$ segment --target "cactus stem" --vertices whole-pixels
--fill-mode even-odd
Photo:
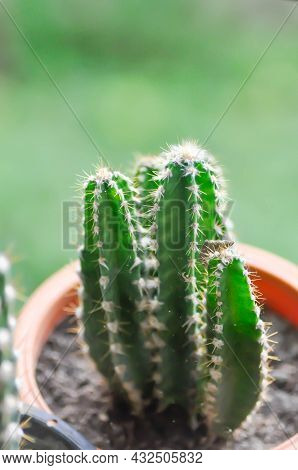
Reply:
[[[220,245],[215,242],[209,253],[209,261],[208,308],[213,314],[209,317],[208,340],[207,344],[209,359],[207,366],[209,371],[209,379],[205,388],[205,408],[209,426],[218,433],[224,433],[239,426],[244,420],[255,404],[254,395],[258,393],[259,397],[258,403],[262,399],[264,390],[268,383],[268,362],[270,358],[268,352],[269,348],[264,325],[260,317],[260,308],[256,302],[255,290],[249,278],[249,274],[241,259],[237,254],[232,246]],[[252,387],[251,397],[246,401],[242,400],[232,418],[229,406],[229,400],[240,400],[236,393],[239,386],[239,394],[243,395],[241,388],[246,387],[245,392]],[[229,362],[229,367],[233,367],[234,381],[233,388],[227,381],[227,371],[225,367],[227,359]],[[251,363],[243,365],[245,358],[241,356],[246,353],[248,347],[254,350],[255,358],[251,355]],[[237,306],[234,302],[237,294],[243,309],[242,317],[238,317]],[[238,346],[240,341],[236,335],[242,335],[242,346],[237,348],[236,352],[233,351],[235,338]],[[220,398],[226,396],[228,389],[230,398],[225,402]],[[239,287],[233,285],[234,279],[238,279]],[[244,322],[246,318],[250,318],[250,322],[247,326]],[[258,343],[263,347],[263,351],[259,353]],[[257,386],[257,393],[253,388]],[[238,332],[234,333],[234,327]],[[229,318],[230,314],[233,318]]]

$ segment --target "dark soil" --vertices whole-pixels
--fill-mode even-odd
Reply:
[[[62,324],[50,338],[43,351],[37,368],[37,380],[43,395],[53,412],[73,426],[95,445],[102,449],[256,449],[264,449],[271,448],[298,432],[298,373],[297,369],[298,353],[298,332],[286,322],[273,315],[266,314],[266,319],[273,323],[272,331],[278,331],[276,353],[281,361],[275,363],[274,372],[275,382],[270,388],[266,402],[258,412],[245,430],[237,431],[228,442],[208,442],[204,424],[194,433],[188,428],[186,417],[182,411],[174,407],[161,414],[147,413],[146,419],[140,420],[129,415],[128,411],[111,405],[111,398],[102,378],[86,355],[81,352],[79,345],[70,332],[71,328],[76,326],[73,318]]]

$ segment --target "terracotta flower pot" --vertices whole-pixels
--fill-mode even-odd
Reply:
[[[35,375],[37,362],[42,348],[54,329],[66,316],[70,306],[77,303],[76,288],[78,284],[78,277],[76,271],[78,264],[75,262],[63,268],[43,283],[33,294],[23,309],[17,323],[15,338],[15,346],[18,353],[17,373],[20,384],[20,390],[21,400],[28,405],[32,405],[46,412],[52,413],[42,395],[42,391],[38,387]],[[298,327],[298,268],[293,264],[277,256],[260,249],[239,243],[238,250],[245,257],[251,270],[256,271],[260,278],[256,283],[265,300],[267,306],[293,324],[293,326]],[[298,449],[298,433],[289,440],[279,445],[276,449]]]

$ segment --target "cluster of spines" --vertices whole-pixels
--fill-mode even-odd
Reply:
[[[192,304],[192,313],[186,321],[186,329],[189,336],[189,340],[193,345],[193,350],[194,368],[192,372],[192,385],[188,391],[190,416],[194,416],[196,411],[196,404],[197,396],[201,393],[200,380],[200,374],[206,353],[205,342],[206,318],[207,313],[204,300],[206,286],[205,279],[201,276],[201,282],[198,282],[198,276],[200,268],[199,263],[199,254],[201,247],[201,239],[204,234],[202,228],[202,195],[200,192],[200,187],[197,183],[198,170],[191,161],[184,169],[184,177],[187,184],[189,208],[190,214],[190,227],[188,227],[189,245],[187,253],[188,257],[187,262],[186,271],[183,276],[186,283],[186,300]],[[195,420],[191,420],[195,426]],[[189,186],[187,180],[191,183]]]
[[[227,210],[227,199],[221,172],[210,155],[192,143],[186,143],[180,146],[172,146],[159,157],[142,158],[139,164],[133,185],[130,179],[116,172],[102,169],[85,183],[85,244],[81,256],[81,274],[84,288],[82,292],[83,318],[85,325],[85,338],[89,345],[90,352],[98,366],[115,390],[123,388],[134,412],[138,415],[152,398],[157,398],[160,410],[171,404],[179,404],[186,408],[191,416],[206,414],[209,422],[218,433],[224,433],[227,428],[233,428],[245,419],[245,411],[232,423],[219,415],[220,406],[217,393],[220,387],[226,366],[222,354],[225,349],[223,314],[223,301],[219,278],[226,276],[225,267],[234,261],[242,262],[230,249],[232,243],[222,241],[230,238]],[[129,266],[122,273],[120,283],[126,284],[126,292],[119,296],[119,286],[113,289],[113,266],[120,261],[108,253],[105,247],[104,233],[108,227],[108,220],[100,212],[102,204],[107,199],[117,205],[116,212],[122,221],[117,223],[128,232],[130,243]],[[183,216],[187,219],[179,235],[185,243],[172,256],[167,246],[167,232],[173,228],[168,226],[170,220],[166,204],[177,197],[184,202]],[[263,389],[268,381],[268,344],[266,328],[258,316],[256,328],[251,331],[264,351],[255,357],[255,364],[260,356],[260,370],[256,372],[259,386]],[[94,343],[93,322],[88,329],[89,317],[100,319],[101,329],[97,343],[104,343],[105,353],[100,355],[108,362],[108,372],[101,366]],[[243,285],[248,288],[247,294],[254,314],[260,314],[247,271],[243,266]],[[88,300],[84,303],[92,282],[86,274],[94,272],[96,266],[95,286],[97,293],[93,311],[88,310]],[[222,246],[219,253],[212,248],[212,256],[208,255],[208,270],[204,253],[204,244],[209,240]],[[139,354],[142,367],[141,379],[133,368],[133,354]],[[125,337],[132,327],[137,341],[130,337],[131,344],[125,343]],[[252,393],[251,404],[246,409],[248,413],[256,400]],[[85,247],[90,237],[95,248]],[[86,269],[86,258],[92,261]],[[175,221],[180,223],[181,213]],[[115,193],[107,196],[109,190]],[[177,381],[177,368],[180,376]]]
[[[229,200],[226,189],[226,183],[221,168],[217,163],[214,157],[204,149],[200,148],[194,141],[187,141],[179,145],[171,145],[168,150],[164,151],[161,155],[167,160],[183,164],[200,162],[201,169],[207,173],[212,185],[212,189],[216,206],[216,210],[214,214],[214,228],[217,239],[230,239],[230,230],[233,226],[232,222],[229,218],[228,209],[229,211]],[[208,197],[208,194],[203,194],[203,200],[207,201]]]
[[[13,331],[15,324],[15,318],[12,311],[16,296],[15,289],[9,282],[10,266],[10,262],[8,258],[5,254],[0,253],[0,440],[1,446],[9,450],[18,449],[20,440],[23,434],[19,424],[19,406],[15,372],[15,354],[13,350]]]

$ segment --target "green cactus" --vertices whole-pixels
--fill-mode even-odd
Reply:
[[[207,368],[208,372],[205,387],[205,397],[203,406],[211,429],[217,434],[223,435],[238,427],[260,401],[267,385],[270,380],[268,363],[269,359],[270,346],[266,333],[266,325],[260,318],[260,308],[257,304],[256,295],[243,259],[236,252],[232,243],[219,242],[218,244],[209,242],[211,249],[207,263],[207,309],[208,313],[207,326],[207,345],[208,359]]]
[[[15,318],[12,312],[15,298],[15,291],[12,285],[8,283],[10,267],[10,263],[6,255],[0,253],[0,442],[1,448],[5,448],[9,450],[18,448],[22,433],[19,422],[18,397],[15,376],[15,359],[12,344],[12,332],[15,322]]]
[[[244,262],[235,254],[227,220],[227,198],[220,170],[211,156],[195,144],[190,142],[172,147],[158,157],[142,158],[133,181],[117,172],[102,168],[84,182],[84,244],[81,250],[81,302],[78,313],[90,353],[99,370],[107,379],[114,394],[126,400],[135,414],[141,414],[149,404],[154,404],[158,412],[173,404],[183,407],[188,412],[193,426],[203,417],[214,435],[224,435],[238,427],[246,418],[258,402],[269,379],[269,349],[265,326],[260,318],[260,311]]]
[[[136,414],[142,411],[142,392],[148,388],[148,378],[150,365],[149,354],[144,345],[144,335],[140,326],[143,320],[140,267],[141,261],[136,232],[138,222],[135,207],[136,191],[131,182],[121,174],[103,169],[98,171],[97,175],[87,183],[85,203],[85,237],[84,246],[81,252],[81,274],[84,287],[82,295],[83,304],[82,319],[85,326],[85,338],[89,345],[90,353],[98,367],[108,379],[113,387],[117,387],[130,401]],[[91,299],[89,292],[95,289],[95,295]],[[91,336],[95,343],[87,341]],[[90,310],[89,305],[93,306]]]

